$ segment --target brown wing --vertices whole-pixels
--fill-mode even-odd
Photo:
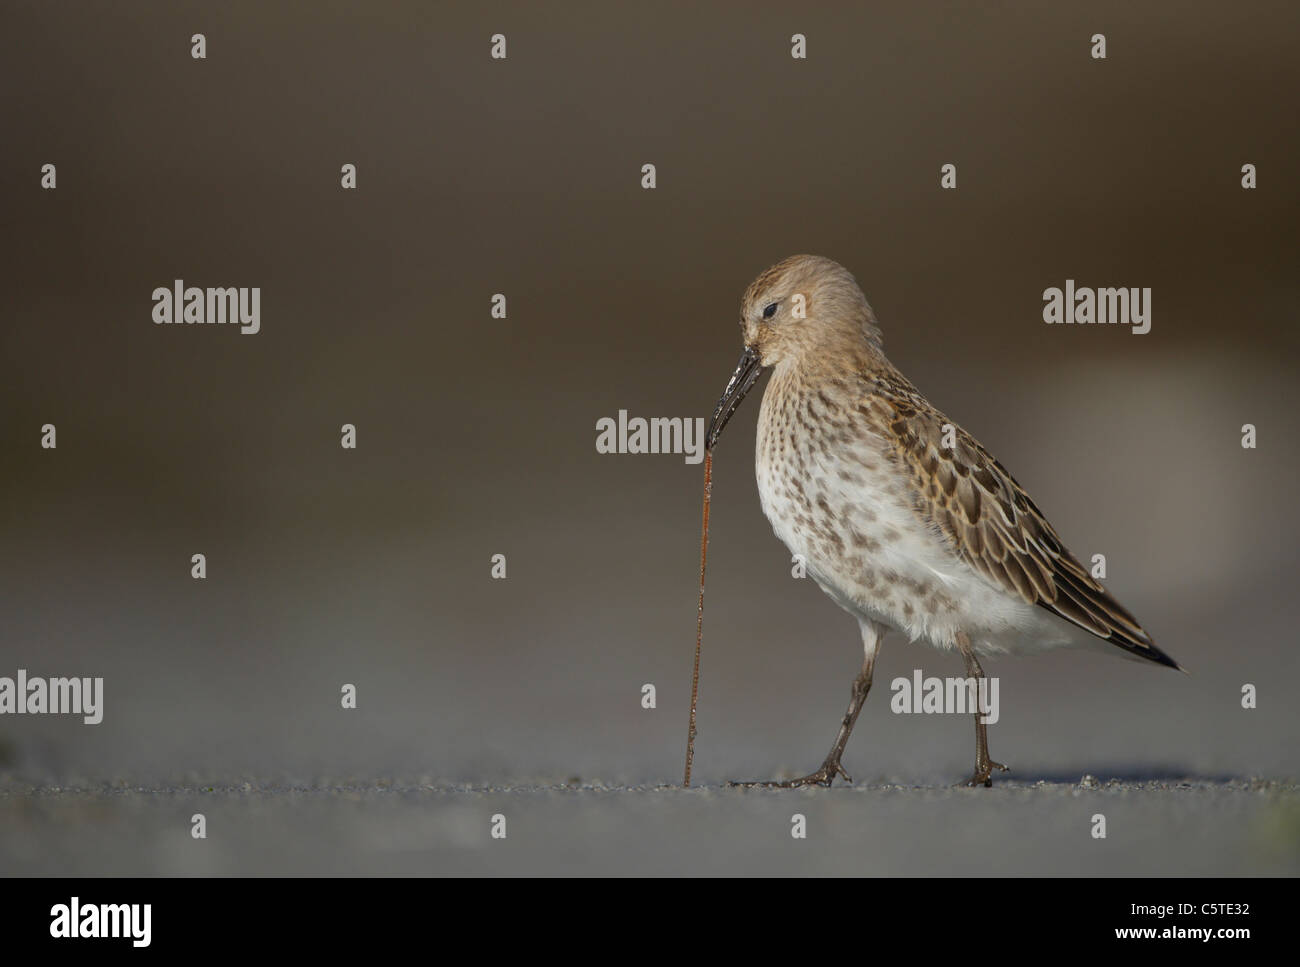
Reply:
[[[871,399],[879,417],[892,431],[896,458],[910,473],[915,487],[919,512],[952,541],[961,558],[1001,587],[1138,656],[1178,669],[1177,663],[1155,646],[1134,617],[1075,559],[1025,491],[1002,465],[965,431],[937,411],[901,376],[874,374],[868,379],[876,385]],[[945,426],[952,429],[945,440]]]

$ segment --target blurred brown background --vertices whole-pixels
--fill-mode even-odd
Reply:
[[[0,40],[5,235],[0,527],[0,674],[104,676],[104,724],[48,715],[0,719],[1,770],[40,781],[413,776],[483,784],[599,777],[611,782],[679,781],[694,627],[701,471],[678,456],[599,456],[594,424],[604,416],[708,416],[739,352],[738,298],[755,273],[796,251],[831,255],[855,272],[881,320],[892,360],[1017,474],[1079,557],[1107,554],[1110,585],[1192,677],[1079,652],[997,663],[1003,710],[991,747],[1023,777],[1297,774],[1295,469],[1298,13],[1294,4],[891,5],[494,5],[48,4],[7,2]],[[696,776],[704,783],[815,767],[832,737],[860,656],[855,624],[791,568],[759,510],[751,460],[756,398],[734,420],[717,453]],[[887,681],[902,674],[958,674],[960,663],[892,636],[845,763],[859,780],[953,781],[970,771],[970,725],[963,717],[890,715]],[[152,324],[150,292],[178,277],[190,284],[262,287],[262,332]],[[1044,325],[1041,290],[1065,282],[1153,288],[1153,331]],[[359,709],[338,708],[343,682],[359,686]],[[939,167],[957,164],[958,190],[940,191]],[[1239,708],[1244,682],[1260,686],[1259,709]],[[791,33],[808,35],[808,60],[790,59]],[[494,32],[508,35],[508,60],[488,58]],[[341,190],[339,167],[357,164],[359,189]],[[641,164],[658,165],[658,189],[639,188]],[[342,423],[358,426],[358,450],[339,448]],[[58,165],[58,190],[39,189],[44,163]],[[1241,190],[1240,167],[1258,165],[1259,189]],[[193,553],[207,554],[208,580],[189,578]],[[494,292],[508,296],[508,320],[489,318]],[[1108,59],[1089,57],[1092,33],[1107,34]],[[45,422],[58,425],[58,450],[38,446]],[[657,684],[658,709],[640,708],[641,684]],[[207,35],[208,59],[190,59],[192,33]],[[1258,425],[1258,450],[1239,446],[1245,422]],[[494,553],[507,555],[508,579],[489,578]]]

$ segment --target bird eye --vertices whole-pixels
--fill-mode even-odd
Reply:
[[[766,306],[763,311],[763,316],[766,320],[772,318],[775,314],[778,307],[778,303],[771,303]]]

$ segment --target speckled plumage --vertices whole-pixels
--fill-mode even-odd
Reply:
[[[1127,610],[1076,560],[1020,485],[973,437],[933,407],[888,361],[875,317],[851,274],[836,262],[815,256],[794,256],[764,271],[744,294],[741,323],[747,352],[709,430],[712,444],[761,369],[772,371],[760,411],[755,453],[756,476],[763,510],[778,537],[806,562],[808,574],[835,601],[859,619],[867,656],[855,686],[855,701],[865,697],[876,652],[887,629],[899,629],[911,639],[962,652],[970,675],[982,676],[976,655],[1019,653],[1087,642],[1078,628],[1133,655],[1176,668]],[[806,780],[828,783],[840,769],[835,748],[823,769]],[[841,751],[858,709],[852,704],[836,748]],[[975,777],[987,781],[987,760]],[[983,731],[977,720],[977,740],[983,750]]]

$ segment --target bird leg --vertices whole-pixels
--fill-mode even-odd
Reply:
[[[959,631],[955,639],[964,660],[967,678],[973,681],[974,689],[974,713],[976,737],[976,758],[974,774],[963,785],[992,787],[991,772],[995,768],[1001,771],[1007,771],[1008,767],[991,759],[988,750],[986,727],[980,703],[980,683],[985,677],[984,673],[968,637],[964,631]]]
[[[797,788],[814,785],[829,787],[838,775],[851,783],[852,779],[841,765],[841,759],[854,726],[871,688],[874,663],[883,633],[864,625],[864,660],[861,670],[852,683],[850,700],[834,743],[820,768],[807,776],[789,780],[753,781],[733,781],[728,785],[750,787]]]

